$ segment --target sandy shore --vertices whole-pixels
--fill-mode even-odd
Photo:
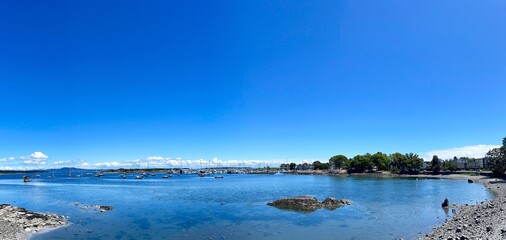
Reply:
[[[6,204],[0,204],[0,240],[20,240],[29,239],[32,234],[49,230],[66,225],[67,223],[63,216],[52,214],[45,214],[37,213],[21,208],[16,207]]]

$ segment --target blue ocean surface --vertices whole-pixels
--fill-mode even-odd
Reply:
[[[6,203],[40,212],[55,213],[69,217],[70,225],[50,232],[34,235],[34,239],[247,239],[415,239],[424,235],[443,222],[451,213],[446,212],[439,206],[446,196],[451,203],[470,204],[493,198],[492,194],[481,185],[461,180],[427,179],[402,179],[338,176],[289,175],[285,174],[267,175],[227,174],[223,178],[201,177],[194,175],[176,175],[164,180],[161,173],[137,181],[132,174],[123,179],[117,174],[107,174],[101,178],[86,174],[79,178],[70,178],[61,173],[52,178],[47,177],[52,173],[44,173],[30,183],[23,183],[20,175],[0,175],[0,203]],[[300,195],[313,195],[321,201],[330,196],[349,199],[353,204],[333,210],[322,209],[306,213],[278,209],[265,204],[276,199]],[[93,208],[83,209],[84,205],[106,205],[114,207],[111,211],[101,212]]]

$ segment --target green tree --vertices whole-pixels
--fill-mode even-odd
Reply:
[[[288,170],[289,165],[287,164],[280,164],[280,168],[279,166],[280,169]]]
[[[368,170],[372,170],[372,169],[374,165],[371,159],[370,154],[366,154],[364,155],[358,155],[353,158],[350,163],[350,167],[356,172],[364,172]]]
[[[342,155],[335,155],[329,159],[329,164],[333,166],[334,166],[335,169],[345,168],[347,164],[348,160],[348,158],[346,156]]]
[[[441,162],[437,155],[434,155],[432,159],[431,164],[432,165],[431,168],[434,174],[439,174],[441,169]]]
[[[498,177],[503,177],[505,173],[506,169],[506,145],[503,145],[503,146],[499,148],[495,148],[491,150],[486,154],[486,158],[490,159],[489,160],[490,168],[495,176]]]
[[[418,156],[417,154],[413,153],[408,153],[406,154],[405,155],[405,161],[403,165],[405,165],[403,167],[409,172],[418,172],[423,164],[423,159]]]
[[[289,165],[289,169],[292,170],[294,170],[296,168],[296,164],[294,163],[290,163]]]
[[[313,164],[313,168],[316,170],[323,170],[328,169],[329,165],[328,163],[322,163],[319,161],[314,161]]]
[[[390,166],[390,161],[389,157],[385,154],[380,152],[377,152],[371,156],[371,159],[374,165],[377,166],[378,170],[388,170]]]
[[[391,154],[390,153],[389,157],[391,164],[392,169],[396,171],[400,171],[402,170],[403,162],[405,162],[405,155],[402,154],[398,152],[395,153]]]
[[[455,162],[451,160],[445,160],[444,162],[443,160],[442,166],[442,170],[445,171],[450,171],[452,172],[457,170],[457,166]]]

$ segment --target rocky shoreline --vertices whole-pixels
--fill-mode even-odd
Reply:
[[[495,199],[490,201],[482,202],[476,205],[450,205],[450,207],[457,210],[457,214],[450,219],[447,219],[444,224],[433,229],[432,233],[428,234],[420,239],[450,239],[454,240],[479,239],[506,239],[506,181],[504,180],[476,176],[468,178],[472,181],[482,183],[495,194]]]
[[[32,234],[41,232],[57,228],[67,224],[65,217],[54,214],[48,214],[36,213],[25,209],[12,206],[8,204],[0,204],[0,240],[18,240],[29,239]]]

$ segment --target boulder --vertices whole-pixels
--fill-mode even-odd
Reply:
[[[345,205],[350,205],[351,203],[350,201],[345,199],[337,200],[333,197],[329,197],[322,202],[319,202],[317,198],[309,196],[297,196],[299,197],[286,198],[277,200],[273,202],[267,203],[267,205],[277,207],[283,209],[306,212],[310,212],[314,211],[323,207],[332,210],[338,208]]]
[[[99,206],[100,211],[103,212],[112,210],[112,206]]]
[[[333,197],[328,197],[322,202],[322,206],[329,209],[335,209],[345,205],[350,205],[351,203],[350,201],[343,198],[341,200],[337,200]]]
[[[277,200],[273,202],[267,203],[267,205],[285,209],[290,209],[304,211],[313,211],[322,207],[322,203],[320,203],[317,199],[317,198],[309,196],[297,196],[299,197],[286,198]]]
[[[445,198],[443,203],[440,205],[444,208],[448,208],[449,204],[449,202],[447,198]]]

